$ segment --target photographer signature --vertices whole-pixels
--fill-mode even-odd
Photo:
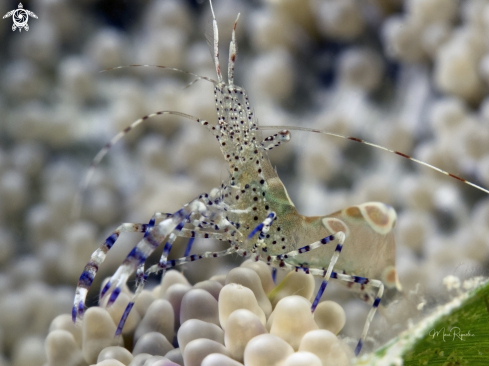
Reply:
[[[466,336],[467,337],[471,337],[476,336],[470,332],[470,329],[467,333],[463,333],[459,327],[454,327],[449,330],[447,334],[445,331],[445,327],[442,328],[438,330],[432,329],[429,334],[434,339],[435,337],[442,336],[445,343],[447,338],[448,339],[453,341],[456,339],[463,341],[465,341]]]

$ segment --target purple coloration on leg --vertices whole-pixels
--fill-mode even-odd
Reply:
[[[73,306],[72,309],[72,320],[75,324],[76,322],[77,314],[77,310],[76,306]]]
[[[83,271],[79,279],[79,283],[78,286],[86,288],[89,288],[93,282],[94,274],[88,271]]]
[[[126,259],[126,261],[130,259],[134,259],[136,260],[138,264],[144,263],[147,258],[145,254],[137,247],[134,247],[128,255]]]
[[[184,211],[185,210],[181,209],[179,210],[173,214],[173,217],[176,217],[181,218],[183,215]]]
[[[143,226],[146,228],[145,229],[144,232],[145,230],[144,238],[146,238],[149,234],[153,228],[155,223],[155,216],[153,216],[150,220],[148,224]]]
[[[101,298],[103,298],[107,292],[110,288],[111,287],[111,283],[110,280],[109,280],[104,287],[101,292],[100,297]]]
[[[152,235],[147,235],[144,240],[149,244],[152,246],[153,250],[157,248],[161,243],[155,239],[156,238]],[[147,260],[146,259],[146,256],[145,258],[143,261]],[[138,249],[139,251],[139,248]]]
[[[117,239],[118,239],[119,235],[118,233],[114,233],[108,237],[105,242],[106,245],[109,250],[110,250],[113,245]]]
[[[134,305],[134,302],[129,302],[121,318],[116,331],[115,336],[119,336],[121,334],[126,321]]]
[[[170,242],[166,242],[166,243],[163,250],[163,255],[168,256],[169,253],[172,247],[172,244]]]
[[[136,279],[136,281],[137,283],[142,281],[144,282],[146,281],[148,276],[147,274],[143,272],[144,273],[138,274],[136,276],[137,281]]]
[[[274,283],[275,285],[276,283],[277,270],[274,266],[272,269],[272,279]]]
[[[249,234],[248,239],[250,239],[259,231],[261,231],[264,225],[265,224],[261,223]]]
[[[354,278],[354,282],[356,283],[363,284],[367,284],[369,282],[368,278],[357,276],[351,276]]]
[[[323,280],[321,285],[315,298],[311,308],[311,312],[314,312],[322,296],[327,285],[327,281]]]
[[[321,238],[321,243],[324,244],[326,244],[331,241],[334,240],[334,236],[333,235],[329,235],[331,236],[326,237],[322,239]]]
[[[164,265],[160,265],[161,268],[163,269],[170,268],[176,266],[176,262],[177,263],[175,260],[171,260]]]
[[[78,305],[78,316],[81,317],[83,316],[84,312],[84,304],[80,302]]]
[[[115,302],[119,295],[121,291],[121,289],[117,287],[116,287],[112,293],[107,304],[107,306],[110,306]]]
[[[185,257],[189,256],[195,239],[194,237],[193,237],[189,239],[184,255],[184,257]]]
[[[360,339],[355,349],[355,356],[358,356],[363,346],[363,341]]]
[[[147,275],[144,271],[144,265],[140,266],[139,266],[136,273],[136,285],[138,286],[142,283],[144,283],[147,279]]]

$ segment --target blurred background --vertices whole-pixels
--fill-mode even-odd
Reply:
[[[212,34],[210,7],[206,1],[25,0],[21,4],[39,17],[29,19],[29,31],[12,31],[12,17],[0,20],[0,352],[0,365],[43,365],[44,340],[53,317],[70,311],[77,280],[90,255],[121,222],[146,223],[155,211],[173,212],[197,196],[219,185],[229,174],[215,140],[200,125],[175,117],[153,118],[131,132],[108,153],[85,192],[81,217],[71,220],[72,201],[93,157],[111,137],[145,114],[161,110],[179,111],[216,122],[212,84],[202,80],[185,89],[192,80],[187,75],[157,68],[127,68],[99,73],[106,68],[132,64],[165,65],[216,78],[207,38]],[[231,31],[238,12],[236,83],[246,88],[260,125],[305,126],[358,137],[408,154],[489,188],[489,18],[489,0],[217,0],[213,1],[220,32],[221,69],[225,70]],[[272,151],[270,157],[300,213],[319,216],[352,205],[374,200],[388,203],[396,209],[397,267],[407,297],[375,319],[370,343],[381,344],[431,307],[450,298],[441,280],[450,274],[464,279],[489,272],[489,198],[485,193],[396,156],[345,140],[293,131],[291,142]],[[343,334],[357,338],[370,307],[340,287],[330,286],[323,297],[342,303],[348,317]],[[111,275],[140,237],[135,234],[124,234],[111,251],[90,294],[94,303],[102,278]],[[224,273],[239,263],[238,257],[204,261],[185,266],[185,275],[193,282]],[[193,252],[225,249],[227,244],[204,240],[195,242]],[[0,15],[19,7],[17,1],[1,1]],[[172,257],[184,255],[185,241],[175,247]],[[159,252],[150,259],[157,262]]]

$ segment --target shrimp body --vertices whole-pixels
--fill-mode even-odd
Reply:
[[[308,217],[300,214],[291,200],[284,185],[269,160],[267,151],[290,140],[290,131],[284,130],[261,141],[257,120],[249,105],[247,94],[243,88],[233,85],[223,83],[215,87],[216,105],[220,132],[217,136],[223,155],[229,166],[230,180],[220,188],[220,198],[215,203],[223,202],[226,210],[226,217],[238,231],[240,237],[248,237],[254,228],[272,211],[276,214],[274,221],[259,247],[252,241],[243,241],[239,246],[245,255],[249,253],[258,253],[261,259],[267,261],[268,257],[286,254],[338,232],[345,233],[344,249],[335,266],[335,270],[344,273],[361,275],[370,278],[383,278],[386,286],[398,291],[402,290],[395,271],[395,243],[392,231],[396,220],[395,211],[388,205],[373,202],[348,208],[326,216]],[[328,267],[335,252],[335,245],[325,245],[316,249],[283,259],[283,264],[307,268],[323,269]]]

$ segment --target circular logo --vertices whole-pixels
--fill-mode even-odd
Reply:
[[[19,28],[23,28],[27,25],[28,19],[28,15],[25,9],[16,9],[13,15],[13,21],[15,25]]]
[[[24,9],[22,4],[19,2],[18,9],[12,10],[3,16],[3,19],[7,18],[12,16],[13,22],[12,30],[14,31],[18,28],[19,32],[24,28],[27,32],[29,29],[28,20],[30,16],[34,18],[38,18],[36,14],[31,11]]]

